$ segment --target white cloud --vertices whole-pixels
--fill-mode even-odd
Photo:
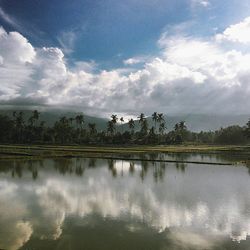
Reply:
[[[241,43],[246,44],[250,43],[250,17],[246,17],[242,22],[229,26],[222,34],[218,34],[215,38],[219,41],[227,40],[225,41],[237,42]]]
[[[0,17],[6,22],[16,28],[19,28],[20,27],[18,23],[14,18],[9,15],[0,7]]]
[[[66,62],[63,51],[58,48],[35,48],[20,34],[16,32],[7,33],[2,27],[0,33],[0,100],[2,104],[45,105],[70,107],[80,109],[88,113],[104,115],[114,112],[132,115],[141,112],[150,113],[156,110],[168,113],[229,113],[233,112],[242,113],[248,113],[250,109],[250,88],[249,84],[250,72],[249,66],[250,62],[250,53],[236,49],[226,49],[223,42],[218,43],[213,39],[203,39],[186,36],[170,36],[166,33],[162,35],[158,42],[162,52],[156,57],[147,57],[139,68],[130,68],[106,70],[99,70],[98,65],[93,62],[76,62],[74,66],[69,67]],[[142,58],[136,57],[124,61],[131,67]]]
[[[1,26],[0,28],[0,51],[1,59],[2,57],[4,63],[7,64],[14,61],[18,63],[31,63],[35,56],[35,51],[33,47],[27,40],[27,39],[17,32],[11,32],[8,34]]]
[[[145,61],[145,58],[141,57],[131,57],[133,58],[129,58],[123,61],[124,64],[127,65],[132,65],[141,63]]]
[[[63,31],[65,32],[61,32],[61,34],[57,37],[58,41],[62,48],[64,53],[68,54],[73,52],[75,44],[77,37],[75,32],[71,31]]]
[[[199,6],[206,7],[210,6],[210,1],[206,0],[191,0],[192,5],[195,6]]]

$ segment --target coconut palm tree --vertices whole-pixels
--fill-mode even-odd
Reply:
[[[123,125],[124,119],[122,116],[120,119],[121,125]],[[122,131],[123,133],[123,127],[121,127]]]
[[[246,125],[245,132],[246,136],[249,138],[250,138],[250,118]]]
[[[131,118],[128,122],[129,129],[131,130],[131,135],[134,131],[135,123],[133,119]]]
[[[182,121],[179,123],[179,127],[181,131],[188,129],[187,128],[185,122],[186,121]]]
[[[162,136],[166,128],[165,123],[166,122],[161,122],[163,123],[160,123],[159,127],[159,131]]]
[[[113,135],[115,130],[114,123],[111,121],[113,120],[109,121],[108,120],[107,127],[107,132],[108,132],[112,135]]]
[[[30,118],[29,116],[28,122],[29,126],[33,128],[34,124],[34,118],[32,115]]]
[[[152,119],[154,123],[155,126],[154,127],[156,131],[156,124],[158,120],[158,116],[157,112],[154,112],[152,115]]]
[[[175,132],[176,131],[179,131],[179,123],[176,123],[174,127]]]
[[[139,123],[141,126],[141,131],[144,135],[145,132],[145,130],[146,132],[148,128],[147,119],[146,121],[144,113],[141,113],[138,118],[139,119]]]
[[[23,139],[23,135],[25,124],[23,113],[22,111],[18,113],[18,116],[15,112],[15,124],[17,131],[18,134],[17,135],[19,141],[22,141]]]
[[[88,123],[88,127],[90,132],[90,135],[95,135],[97,132],[96,128],[96,124],[94,123]]]
[[[139,119],[139,123],[142,123],[144,121],[145,117],[144,113],[141,113],[138,118]]]
[[[73,122],[75,119],[71,117],[70,116],[69,120],[71,127],[73,124]]]
[[[113,114],[111,116],[111,120],[113,124],[116,124],[118,120],[118,119],[117,115]]]
[[[164,122],[165,123],[164,116],[163,113],[158,113],[158,115],[157,115],[157,121],[160,124]],[[159,129],[160,130],[160,129]],[[159,132],[160,132],[160,131]]]
[[[112,122],[114,126],[113,125],[114,131],[116,130],[116,126],[115,126],[117,123],[118,119],[117,115],[113,114],[111,116],[111,122]]]
[[[81,114],[80,114],[75,117],[75,121],[77,126],[78,140],[78,142],[80,142],[83,134],[83,130],[82,132],[83,128],[84,120],[84,116]]]
[[[148,124],[147,119],[144,119],[141,124],[141,131],[145,136],[147,134],[148,128]]]
[[[40,113],[36,110],[35,110],[31,113],[33,114],[33,118],[35,122],[35,125],[39,119],[40,115]]]
[[[79,126],[82,131],[82,127],[84,122],[84,117],[81,113],[79,116],[78,114],[75,118],[76,123],[78,126],[78,128]]]

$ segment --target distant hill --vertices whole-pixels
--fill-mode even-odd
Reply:
[[[202,131],[212,131],[225,127],[232,125],[237,125],[244,126],[250,118],[250,115],[216,115],[194,114],[189,115],[169,116],[165,115],[166,126],[168,131],[173,129],[174,125],[178,122],[185,121],[187,126],[189,130],[196,132]],[[50,110],[46,111],[41,111],[40,119],[46,122],[47,126],[51,126],[58,120],[63,116],[66,116],[67,118],[74,117],[79,114],[82,114],[79,112],[75,112],[59,110]],[[107,123],[108,119],[84,115],[85,127],[89,123],[95,123],[98,130],[105,130],[107,127]],[[13,110],[0,110],[0,114],[3,114],[12,117]],[[23,111],[25,119],[29,118],[32,112],[31,110],[17,110],[19,111]],[[123,131],[127,130],[129,125],[125,124],[118,127],[118,131]],[[153,126],[154,124],[150,116],[148,119],[149,127]],[[134,130],[140,130],[139,122],[135,121],[136,125]]]
[[[190,114],[192,115],[184,116],[166,116],[167,125],[168,129],[172,129],[177,122],[184,120],[189,130],[196,132],[203,131],[212,131],[220,129],[222,127],[227,127],[232,125],[236,125],[243,126],[246,124],[250,117],[250,115],[215,115],[195,114]]]

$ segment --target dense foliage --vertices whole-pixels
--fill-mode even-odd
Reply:
[[[24,112],[13,112],[12,117],[0,115],[0,143],[51,143],[70,144],[74,143],[81,144],[180,144],[184,142],[212,144],[244,144],[250,142],[250,120],[244,127],[236,126],[231,126],[226,128],[222,128],[217,131],[202,132],[197,133],[189,131],[184,121],[177,123],[171,131],[167,132],[166,122],[162,113],[154,112],[151,118],[145,116],[142,112],[137,119],[139,120],[129,119],[126,123],[123,117],[118,118],[115,113],[107,123],[107,128],[103,131],[97,131],[95,123],[91,123],[85,124],[83,115],[79,114],[72,118],[62,117],[52,126],[46,126],[46,122],[40,120],[40,114],[36,109],[28,119],[24,119]],[[153,126],[149,126],[149,119],[152,119]],[[139,123],[139,128],[136,129],[136,123]]]

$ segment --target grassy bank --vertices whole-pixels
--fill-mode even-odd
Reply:
[[[133,154],[154,153],[176,153],[180,154],[185,153],[192,153],[213,154],[226,153],[235,155],[244,158],[244,160],[250,160],[250,146],[234,146],[232,145],[228,146],[202,145],[191,145],[169,146],[101,146],[93,146],[63,145],[0,145],[0,159],[25,158],[36,158],[59,157],[106,157],[118,156],[121,158],[125,158],[129,155]]]

